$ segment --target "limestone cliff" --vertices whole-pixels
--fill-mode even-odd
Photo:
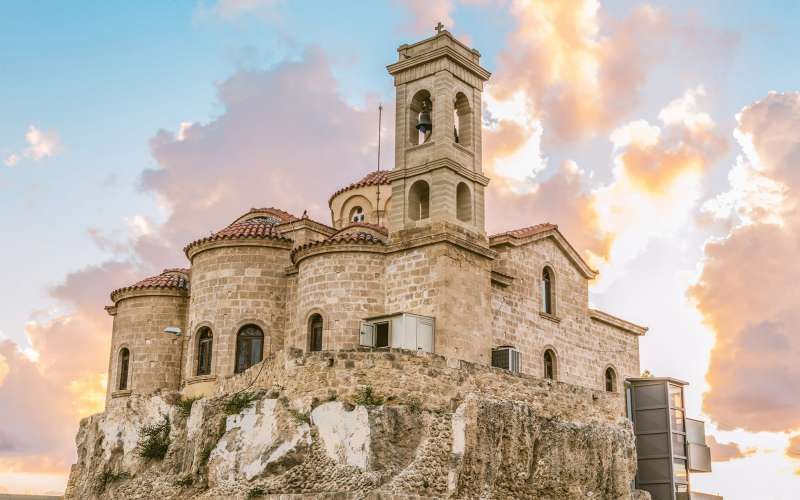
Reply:
[[[452,412],[430,410],[411,405],[354,406],[337,400],[321,403],[308,414],[292,411],[290,401],[276,393],[264,394],[241,412],[228,416],[223,409],[226,396],[197,400],[186,417],[171,403],[176,396],[131,397],[127,404],[83,420],[77,439],[79,459],[72,472],[66,498],[220,498],[293,493],[298,498],[325,498],[332,492],[346,492],[345,498],[449,498],[630,499],[630,482],[636,470],[632,433],[626,425],[601,423],[579,424],[542,417],[527,404],[470,395]],[[141,425],[163,421],[165,416],[170,420],[169,447],[164,460],[142,459],[136,454]]]

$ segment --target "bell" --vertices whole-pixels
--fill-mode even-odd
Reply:
[[[432,130],[432,123],[429,109],[423,109],[419,115],[417,124],[416,129],[426,135]]]

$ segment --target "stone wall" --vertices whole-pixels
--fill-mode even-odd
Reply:
[[[387,257],[386,286],[386,311],[390,313],[405,312],[435,317],[435,352],[447,356],[475,362],[490,363],[491,339],[483,333],[491,331],[490,261],[484,257],[473,253],[451,243],[443,242],[391,253]]]
[[[363,349],[347,352],[326,352],[304,353],[297,350],[279,352],[243,373],[220,380],[216,391],[218,395],[244,390],[260,389],[271,390],[278,388],[299,398],[298,404],[308,406],[314,401],[326,401],[332,398],[349,399],[366,386],[371,386],[377,394],[392,401],[404,403],[418,402],[425,409],[453,409],[469,394],[524,402],[537,410],[538,414],[550,418],[560,418],[577,422],[614,422],[626,415],[623,394],[606,392],[522,374],[516,375],[505,370],[445,357],[436,354],[393,349]]]
[[[235,246],[222,246],[210,248],[195,254],[192,259],[191,293],[187,337],[189,347],[184,366],[185,379],[191,380],[196,374],[197,332],[200,327],[207,326],[213,331],[212,375],[228,375],[233,373],[236,348],[236,337],[239,329],[247,324],[255,324],[264,331],[264,355],[283,348],[287,306],[286,300],[287,290],[286,268],[290,265],[288,245],[278,242],[273,247],[267,240],[263,246],[239,244]]]
[[[496,267],[507,270],[515,277],[510,286],[492,285],[492,327],[494,334],[493,345],[512,345],[520,350],[521,372],[543,376],[543,352],[550,347],[557,355],[557,380],[599,389],[603,388],[603,374],[607,366],[615,366],[619,380],[639,374],[638,335],[592,320],[589,315],[588,302],[588,281],[551,238],[547,238],[522,246],[499,247]],[[554,271],[554,315],[542,314],[541,291],[542,270],[547,265]]]
[[[158,389],[178,389],[180,384],[183,337],[163,332],[166,327],[177,327],[184,331],[188,300],[185,292],[162,290],[124,292],[113,310],[114,314],[109,365],[109,380],[107,392],[107,402],[114,395],[126,395],[131,392],[141,394],[148,394]],[[128,348],[130,353],[127,390],[119,391],[120,370],[119,356],[121,348]]]
[[[297,348],[308,349],[308,322],[312,314],[317,313],[323,317],[323,349],[353,349],[359,345],[360,322],[363,318],[384,313],[384,254],[368,251],[332,251],[309,256],[298,262],[296,310],[292,344]]]

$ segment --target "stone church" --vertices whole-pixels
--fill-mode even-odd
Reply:
[[[398,49],[398,61],[387,67],[396,87],[394,168],[371,172],[329,196],[330,221],[320,222],[276,208],[253,208],[226,227],[183,248],[190,268],[169,270],[112,292],[108,312],[113,318],[106,409],[82,421],[76,438],[78,461],[72,468],[65,498],[112,498],[435,499],[446,498],[625,499],[687,499],[690,471],[704,471],[702,422],[684,418],[683,381],[640,377],[638,341],[647,329],[590,307],[588,289],[597,274],[552,223],[540,223],[493,235],[485,231],[484,190],[490,181],[482,169],[481,98],[489,72],[480,65],[480,54],[438,27],[434,37]]]
[[[433,38],[398,48],[399,61],[387,67],[396,86],[395,168],[371,173],[330,195],[331,221],[321,222],[273,208],[252,209],[210,236],[189,243],[183,250],[190,263],[189,269],[172,269],[111,293],[113,305],[106,309],[114,318],[109,369],[108,400],[161,389],[179,389],[192,394],[209,394],[222,379],[243,371],[276,351],[293,348],[305,351],[340,351],[364,347],[413,349],[597,389],[620,392],[620,381],[639,374],[638,339],[647,329],[588,306],[588,285],[596,274],[553,224],[544,223],[492,235],[485,232],[484,191],[489,181],[482,168],[481,103],[483,86],[491,74],[479,64],[480,54],[443,31]]]

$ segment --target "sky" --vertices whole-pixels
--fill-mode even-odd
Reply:
[[[328,222],[327,196],[376,167],[376,106],[393,109],[393,83],[384,66],[395,61],[397,46],[431,36],[437,22],[482,54],[481,64],[493,73],[484,93],[484,167],[491,180],[487,193],[487,230],[494,232],[545,222],[555,223],[600,274],[589,292],[592,305],[651,329],[640,341],[642,370],[688,381],[688,415],[706,420],[715,472],[692,475],[693,488],[733,499],[791,499],[800,491],[800,263],[800,76],[797,2],[562,0],[452,0],[349,2],[257,0],[157,2],[5,2],[0,17],[0,226],[5,237],[0,259],[0,492],[33,493],[62,492],[74,457],[74,437],[80,419],[103,409],[111,322],[104,311],[109,291],[169,267],[188,265],[180,249],[189,241],[223,227],[253,206],[275,206]],[[385,117],[382,133],[383,168],[392,167],[393,116]]]

